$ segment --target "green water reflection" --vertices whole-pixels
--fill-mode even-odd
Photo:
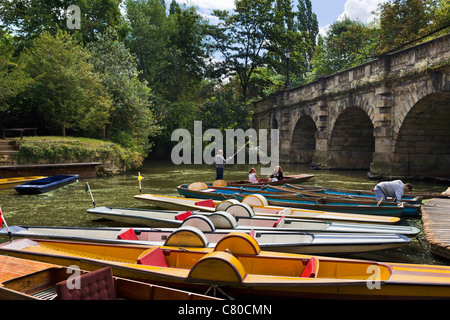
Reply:
[[[5,189],[0,189],[0,205],[9,225],[72,226],[94,227],[109,226],[120,226],[115,222],[93,221],[91,216],[86,213],[87,209],[93,206],[89,192],[85,191],[87,181],[90,186],[97,206],[106,206],[136,208],[144,208],[148,207],[147,203],[133,199],[135,195],[139,194],[138,171],[132,171],[124,175],[89,179],[81,179],[75,183],[47,193],[38,195],[19,195],[13,188]],[[173,165],[170,160],[166,161],[154,161],[147,161],[139,171],[143,177],[142,184],[142,193],[148,193],[178,196],[176,188],[179,184],[201,181],[205,182],[212,181],[215,177],[215,171],[213,166],[205,165]],[[328,187],[354,189],[372,189],[376,182],[368,179],[365,171],[332,171],[322,170],[312,171],[305,165],[286,164],[282,166],[285,174],[293,174],[304,173],[315,174],[314,178],[305,184]],[[448,261],[430,254],[422,232],[407,248],[393,249],[375,253],[355,255],[350,256],[356,258],[365,258],[383,261],[394,261],[418,263],[443,264],[448,264]],[[247,179],[249,165],[228,165],[225,170],[225,180]],[[448,187],[440,183],[414,181],[415,191],[432,192],[441,192]],[[421,218],[403,219],[401,223],[411,225],[422,228]],[[258,172],[260,168],[256,167]]]

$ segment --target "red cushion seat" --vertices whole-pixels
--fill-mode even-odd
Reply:
[[[114,281],[111,268],[106,267],[81,275],[79,280],[79,288],[76,287],[77,282],[70,279],[62,281],[56,284],[56,288],[58,299],[63,300],[114,300],[118,298],[114,286]]]
[[[316,277],[318,269],[318,263],[319,263],[317,259],[313,257],[311,257],[304,269],[301,275],[301,277],[314,278]]]
[[[118,234],[117,238],[123,240],[138,240],[138,239],[133,229],[131,228],[130,228],[126,230],[121,232]]]
[[[168,267],[170,267],[169,266],[163,252],[160,247],[155,247],[157,248],[151,249],[149,250],[138,257],[137,263],[139,264],[151,266]]]
[[[195,202],[195,205],[209,207],[215,208],[215,207],[214,203],[212,199],[207,199],[209,200],[204,200]]]
[[[192,215],[191,211],[187,211],[187,212],[180,213],[176,215],[175,214],[175,219],[177,220],[181,220],[183,221],[187,218]]]

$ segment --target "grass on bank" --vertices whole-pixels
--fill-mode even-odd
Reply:
[[[143,157],[140,153],[134,150],[123,147],[113,142],[81,137],[43,136],[34,136],[30,137],[25,137],[21,140],[17,138],[17,143],[19,147],[19,152],[13,155],[19,164],[57,163],[80,162],[103,162],[110,161],[119,166],[124,166],[128,169],[137,168],[142,165]]]

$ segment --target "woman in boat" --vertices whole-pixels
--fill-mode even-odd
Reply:
[[[257,174],[256,175],[256,170],[253,168],[252,167],[249,171],[249,182],[254,183],[258,183],[260,180]]]
[[[272,175],[270,176],[271,180],[272,181],[276,181],[283,180],[283,174],[281,166],[277,166],[274,171]]]

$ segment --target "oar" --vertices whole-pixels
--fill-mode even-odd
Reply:
[[[10,239],[10,241],[13,241],[12,234],[3,215],[1,210],[1,206],[0,208],[0,215],[2,219],[3,223],[4,223],[8,233],[8,235]]]
[[[90,193],[90,195],[95,209],[96,206],[94,198],[88,183],[88,181],[86,187],[85,191],[87,192],[88,190]]]

